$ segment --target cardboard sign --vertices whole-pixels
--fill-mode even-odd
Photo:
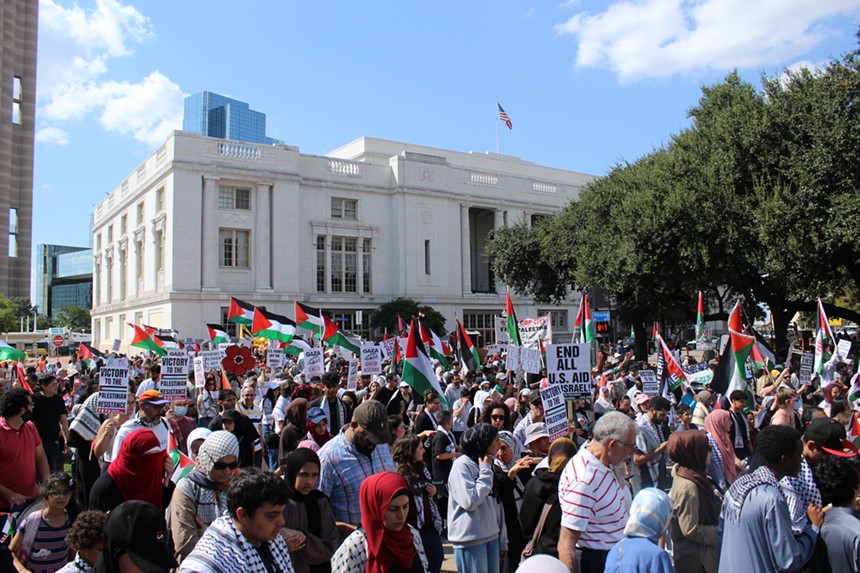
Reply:
[[[814,356],[812,352],[804,352],[801,356],[801,364],[799,374],[799,380],[801,385],[806,385],[810,384],[814,360]]]
[[[353,359],[349,361],[347,385],[347,390],[355,391],[357,387],[359,364],[360,363],[358,359]]]
[[[103,414],[120,414],[125,413],[128,405],[129,377],[129,368],[127,358],[108,360],[106,365],[99,371],[99,397],[97,403],[97,412]]]
[[[640,370],[638,373],[640,379],[643,385],[642,392],[651,397],[654,397],[660,394],[659,382],[655,372],[651,370]]]
[[[186,375],[188,368],[188,358],[184,351],[180,350],[169,350],[167,356],[161,358],[161,380],[159,384],[159,388],[162,394],[168,399],[172,401],[183,401],[187,399]]]
[[[542,370],[541,353],[539,348],[530,348],[522,347],[520,351],[520,365],[524,372],[535,374],[539,374]]]
[[[200,351],[200,356],[203,361],[204,372],[208,372],[219,370],[222,358],[222,353],[218,350]]]
[[[119,339],[114,339],[112,347],[112,352],[119,352],[121,344],[121,340]]]
[[[304,351],[304,372],[307,380],[315,376],[323,377],[325,371],[324,364],[324,352],[322,348],[313,348]]]
[[[195,381],[195,388],[205,388],[205,376],[204,359],[198,356],[193,358],[193,365]]]
[[[552,385],[540,389],[541,400],[544,410],[544,420],[550,441],[551,442],[558,438],[567,436],[569,432],[569,422],[567,416],[564,393],[561,385]]]
[[[377,375],[382,373],[382,348],[379,346],[371,343],[362,345],[361,350],[361,370],[363,375]]]
[[[845,339],[841,339],[838,343],[837,347],[839,355],[844,359],[846,359],[850,353],[852,344],[851,340]]]
[[[283,349],[274,349],[270,348],[267,352],[266,361],[266,365],[274,372],[277,370],[283,370],[286,363],[286,356]]]
[[[521,364],[520,359],[521,351],[521,347],[510,345],[507,346],[506,369],[512,371],[516,371],[520,368]]]
[[[583,398],[590,398],[593,386],[591,373],[590,352],[590,345],[586,343],[578,343],[574,344],[552,344],[547,347],[547,372],[549,385],[559,385],[562,389],[565,399],[572,400]]]

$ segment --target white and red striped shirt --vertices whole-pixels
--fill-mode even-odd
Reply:
[[[599,550],[608,550],[623,537],[623,531],[629,516],[631,498],[630,489],[619,483],[611,469],[602,463],[586,448],[582,448],[566,466],[561,476],[559,486],[559,496],[562,513],[561,525],[569,529],[581,532],[578,547]]]

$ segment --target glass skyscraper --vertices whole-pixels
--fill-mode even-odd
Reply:
[[[185,97],[184,107],[183,130],[217,138],[270,145],[279,141],[266,136],[266,114],[249,109],[249,104],[217,94],[205,91]]]
[[[69,306],[78,306],[90,310],[92,306],[93,274],[93,250],[79,247],[43,244],[38,246],[38,254],[36,276],[36,300],[33,302],[39,306],[40,312],[53,317],[63,308]]]

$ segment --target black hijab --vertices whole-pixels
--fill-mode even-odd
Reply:
[[[464,454],[476,463],[480,463],[480,459],[486,456],[486,452],[498,437],[498,430],[490,424],[484,423],[478,423],[464,432],[461,437],[460,444]]]
[[[302,467],[308,463],[314,463],[319,470],[321,466],[317,453],[310,449],[302,447],[296,449],[289,453],[284,464],[284,478],[290,492],[290,498],[305,505],[308,521],[308,531],[318,537],[321,533],[322,527],[320,511],[318,500],[327,496],[315,488],[305,496],[294,489],[296,477]]]

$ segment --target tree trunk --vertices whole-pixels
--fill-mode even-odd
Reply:
[[[648,337],[649,335],[646,327],[644,323],[644,314],[640,313],[634,313],[633,318],[633,328],[635,339],[635,356],[637,361],[648,361]]]

